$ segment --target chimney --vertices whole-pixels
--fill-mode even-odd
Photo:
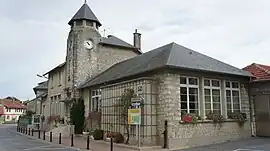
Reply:
[[[137,32],[137,29],[135,29],[135,33],[133,33],[134,44],[133,42],[134,46],[134,47],[139,48],[137,49],[141,50],[141,34]]]

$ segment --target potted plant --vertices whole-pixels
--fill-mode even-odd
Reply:
[[[198,119],[199,118],[195,115],[183,112],[182,113],[182,117],[181,115],[182,123],[189,123],[193,124],[197,123]]]
[[[208,120],[212,120],[214,124],[220,124],[218,125],[222,126],[222,124],[224,121],[225,120],[223,116],[222,115],[211,112],[210,112],[206,115],[206,119]]]
[[[238,113],[229,113],[228,116],[229,119],[233,119],[237,120],[237,121],[239,125],[239,126],[243,126],[243,125],[246,121],[246,113],[240,113],[242,112]]]

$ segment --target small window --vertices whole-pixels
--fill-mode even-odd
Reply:
[[[220,87],[220,82],[217,80],[212,80],[212,86],[215,87]]]
[[[198,85],[198,82],[196,78],[189,78],[189,84],[192,85]]]
[[[204,80],[204,86],[210,86],[210,80]]]
[[[86,21],[86,25],[89,26],[93,27],[91,26],[93,26],[93,22],[89,21]]]
[[[226,82],[226,88],[230,88],[231,87],[230,82]]]
[[[232,88],[239,88],[239,86],[238,82],[232,82]]]
[[[78,20],[80,21],[76,21],[76,26],[79,26],[83,24],[82,20]]]
[[[187,84],[187,82],[186,77],[180,77],[180,84]]]

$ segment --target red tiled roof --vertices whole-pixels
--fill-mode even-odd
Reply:
[[[242,69],[245,70],[251,73],[254,77],[252,80],[255,81],[259,81],[270,80],[270,66],[266,65],[263,65],[254,63]]]
[[[17,101],[15,101],[7,99],[0,99],[0,104],[1,104],[6,107],[8,108],[17,109],[24,109],[27,107],[25,105]]]

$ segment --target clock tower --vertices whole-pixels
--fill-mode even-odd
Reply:
[[[97,65],[97,43],[101,40],[101,36],[98,30],[101,24],[86,2],[85,2],[77,12],[68,23],[71,26],[67,41],[66,69],[66,90],[67,98],[77,98],[79,94],[76,90],[76,86],[77,87],[84,82],[90,77],[93,76],[95,71],[97,71],[98,66]]]

